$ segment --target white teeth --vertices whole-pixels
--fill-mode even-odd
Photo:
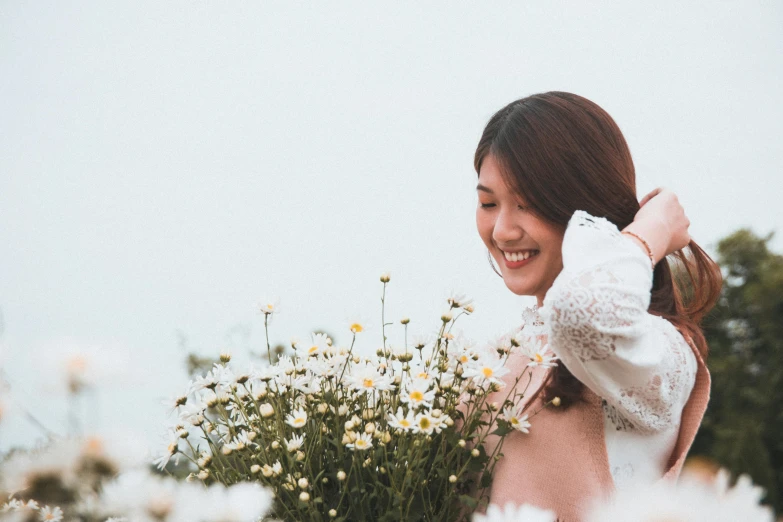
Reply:
[[[504,252],[504,256],[508,261],[512,262],[516,262],[520,261],[525,260],[537,254],[539,252],[537,251],[513,252]]]

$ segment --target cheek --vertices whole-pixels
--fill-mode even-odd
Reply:
[[[492,248],[493,244],[492,236],[494,227],[494,221],[490,219],[486,216],[477,216],[477,229],[482,240],[487,248]]]

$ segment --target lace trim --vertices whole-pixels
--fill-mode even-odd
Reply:
[[[581,210],[576,210],[572,216],[569,223],[580,227],[586,227],[608,233],[610,236],[622,241],[626,241],[616,225],[603,217],[593,216],[585,211]]]

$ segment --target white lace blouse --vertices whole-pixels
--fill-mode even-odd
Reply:
[[[538,313],[548,337],[550,347],[569,371],[603,400],[605,419],[605,438],[611,473],[617,489],[639,482],[651,482],[661,477],[677,439],[682,411],[694,386],[697,367],[695,356],[686,341],[670,322],[647,312],[651,297],[652,271],[649,258],[633,240],[621,234],[615,225],[603,218],[594,217],[583,211],[576,211],[568,224],[562,245],[563,269],[548,292]]]

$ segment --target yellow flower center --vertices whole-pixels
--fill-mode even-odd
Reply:
[[[300,425],[304,425],[304,424],[306,421],[307,420],[303,417],[297,417],[296,419],[295,417],[294,423]]]
[[[431,425],[431,423],[428,417],[421,417],[419,421],[419,427],[423,429],[428,429]]]
[[[418,390],[414,390],[416,391],[411,392],[410,397],[411,400],[418,402],[422,401],[424,398],[424,396],[422,392]]]
[[[470,358],[466,355],[462,355],[459,359],[460,362],[463,363],[467,363],[469,359]]]
[[[361,324],[357,323],[353,323],[350,328],[350,330],[354,333],[359,333],[363,331],[363,328]]]
[[[536,353],[534,357],[535,361],[539,363],[543,362],[544,359],[540,353]]]
[[[373,379],[369,378],[365,378],[363,381],[363,386],[367,388],[371,388],[374,386],[374,382]]]
[[[360,449],[363,449],[367,447],[367,442],[363,439],[357,439],[355,443],[355,446]]]
[[[407,428],[411,426],[411,422],[406,418],[405,419],[401,419],[399,422],[400,425]]]
[[[515,426],[519,424],[519,419],[516,417],[511,417],[510,421],[509,421],[511,425]]]
[[[429,374],[425,371],[423,371],[418,374],[417,373],[417,378],[423,379],[427,379],[429,378]]]
[[[308,352],[309,354],[313,354],[313,353],[317,352],[318,348],[318,346],[317,345],[313,345],[313,346],[309,348]]]
[[[488,367],[484,367],[482,370],[482,372],[485,378],[489,378],[493,376],[494,372],[492,368]]]

